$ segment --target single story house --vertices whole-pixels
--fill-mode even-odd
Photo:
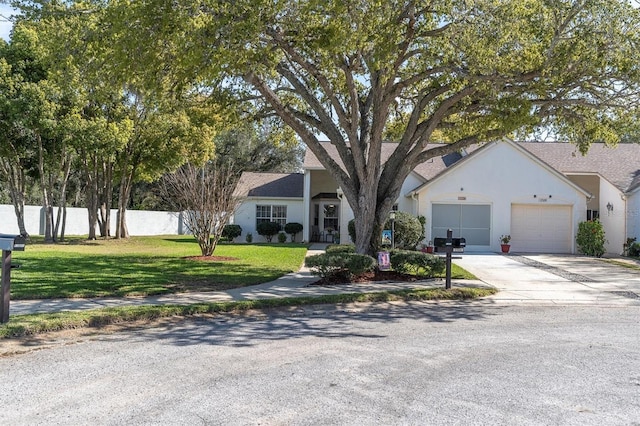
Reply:
[[[586,156],[582,156],[575,145],[567,143],[517,143],[507,139],[470,147],[464,151],[432,159],[416,167],[404,182],[396,209],[426,217],[426,241],[445,236],[450,227],[456,236],[466,237],[467,251],[500,251],[500,235],[511,235],[512,252],[577,253],[575,240],[579,222],[599,217],[607,237],[606,251],[610,253],[621,253],[628,237],[640,238],[640,144],[621,144],[614,148],[594,143]],[[354,216],[335,181],[311,152],[307,151],[303,166],[303,174],[267,174],[245,173],[242,178],[239,192],[246,197],[233,222],[241,225],[244,233],[255,232],[255,224],[261,220],[303,223],[303,241],[333,241],[338,234],[341,242],[349,242],[347,224]],[[391,153],[396,144],[386,142],[383,146],[383,159]],[[338,158],[334,147],[327,142],[327,153]]]

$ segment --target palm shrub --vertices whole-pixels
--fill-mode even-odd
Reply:
[[[444,271],[445,267],[445,262],[443,258],[430,254],[417,251],[399,250],[392,250],[390,253],[390,259],[392,268],[399,273],[411,274],[423,277],[431,277]]]
[[[276,222],[261,222],[257,224],[256,229],[257,233],[266,238],[267,242],[271,242],[274,235],[278,234],[281,228],[280,224]]]
[[[629,247],[628,251],[628,255],[632,257],[640,257],[640,243],[636,242],[633,242]]]
[[[291,242],[295,242],[296,235],[303,230],[303,225],[299,223],[294,222],[290,222],[285,224],[284,230],[286,233],[291,235]]]
[[[348,280],[355,276],[374,269],[376,262],[371,256],[352,253],[323,253],[306,257],[305,262],[305,266],[311,269],[312,274],[325,278],[334,279],[343,279]]]
[[[597,220],[587,221],[579,223],[577,236],[576,240],[579,252],[589,256],[601,257],[605,252],[605,232],[601,223]]]

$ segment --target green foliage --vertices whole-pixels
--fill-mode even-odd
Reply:
[[[303,230],[303,225],[299,223],[294,222],[290,222],[285,224],[284,230],[286,233],[291,235],[291,242],[295,242],[296,233],[297,234]]]
[[[579,223],[576,240],[579,252],[589,256],[601,257],[605,252],[605,234],[603,226],[597,219],[593,221],[587,221]]]
[[[353,220],[352,218],[348,223],[347,229],[348,227],[348,233],[352,242],[355,243],[356,241],[355,222],[354,218]]]
[[[632,257],[640,257],[640,243],[638,242],[634,242],[629,246],[628,255]]]
[[[351,276],[359,275],[365,272],[370,271],[375,267],[376,261],[370,256],[352,253],[325,253],[311,256],[305,257],[305,266],[311,269],[312,273],[323,278],[343,278],[348,280]]]
[[[287,237],[286,233],[282,232],[281,232],[279,233],[278,234],[278,242],[281,243],[285,243],[287,239]]]
[[[423,233],[423,226],[418,218],[408,213],[400,211],[397,211],[394,226],[394,237],[395,247],[402,249],[414,249],[419,242],[424,238]],[[392,221],[388,220],[385,224],[384,229],[392,229],[391,222]]]
[[[232,241],[236,238],[240,236],[242,233],[242,229],[240,225],[234,224],[229,224],[224,226],[222,233],[222,237],[227,239],[228,241]]]
[[[325,251],[328,254],[352,253],[356,253],[355,246],[353,245],[346,245],[337,244],[333,245],[328,245]]]
[[[390,254],[391,267],[397,272],[427,277],[432,277],[441,273],[445,268],[445,262],[441,257],[430,254],[417,251],[397,250],[393,250]]]
[[[252,243],[253,239],[253,237],[252,233],[247,233],[246,238],[245,236],[245,241],[248,243]]]
[[[261,222],[257,224],[257,233],[266,238],[267,242],[271,242],[273,237],[280,232],[281,227],[279,223],[275,222]]]

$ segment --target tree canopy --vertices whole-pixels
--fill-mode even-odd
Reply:
[[[374,251],[381,225],[399,195],[402,182],[417,164],[469,145],[507,136],[543,131],[558,139],[576,143],[584,152],[593,141],[618,142],[620,130],[630,128],[638,109],[638,11],[624,0],[303,0],[294,2],[282,0],[197,1],[117,0],[85,4],[88,10],[106,4],[99,37],[113,55],[112,67],[123,67],[146,89],[160,88],[176,94],[195,90],[212,97],[248,102],[265,116],[275,115],[291,127],[340,185],[355,215],[358,252]],[[381,157],[381,147],[387,137],[398,143],[388,160]],[[339,161],[331,158],[320,141],[327,138],[339,153]]]

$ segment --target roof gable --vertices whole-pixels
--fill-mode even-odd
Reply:
[[[243,197],[262,197],[285,198],[303,198],[304,175],[297,173],[288,174],[280,173],[265,173],[243,172],[236,188],[235,195]]]

